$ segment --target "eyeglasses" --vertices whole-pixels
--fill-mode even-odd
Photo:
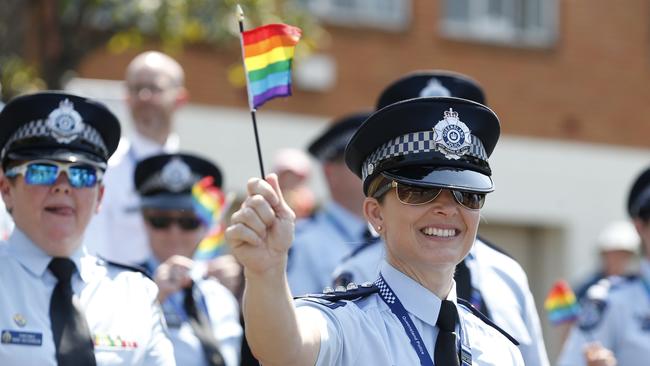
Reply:
[[[103,174],[101,170],[90,165],[84,164],[77,164],[63,163],[47,160],[39,160],[35,161],[30,161],[17,166],[12,167],[5,172],[5,176],[11,178],[16,176],[22,174],[26,183],[30,185],[43,185],[50,186],[54,184],[62,172],[66,173],[70,185],[75,188],[90,188],[95,186],[101,179]]]
[[[202,225],[202,221],[198,217],[184,216],[176,217],[164,215],[155,215],[151,214],[147,215],[145,213],[144,218],[149,224],[152,228],[160,230],[167,229],[174,223],[184,231],[190,231],[195,230]]]
[[[379,188],[372,196],[376,198],[380,197],[392,188],[396,188],[397,197],[400,202],[407,205],[423,205],[433,201],[437,198],[444,188],[434,187],[422,187],[409,185],[393,181]],[[456,202],[467,209],[474,210],[482,208],[485,201],[486,193],[469,192],[450,189],[451,192]]]

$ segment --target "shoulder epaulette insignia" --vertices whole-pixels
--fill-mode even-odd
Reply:
[[[607,307],[607,302],[603,299],[584,298],[580,303],[580,312],[578,318],[578,327],[583,331],[590,331],[597,327],[603,319],[603,315]]]
[[[369,282],[359,285],[351,282],[346,286],[336,286],[336,288],[326,287],[321,294],[306,294],[308,295],[294,297],[294,299],[315,299],[324,300],[328,302],[338,302],[344,300],[357,300],[368,296],[374,293],[378,292],[378,288],[373,283]]]
[[[119,268],[123,270],[134,272],[138,272],[142,274],[147,278],[152,279],[146,268],[142,266],[136,265],[126,264],[112,261],[100,257],[98,260],[98,265],[108,265]]]
[[[457,300],[458,303],[468,309],[474,315],[478,318],[498,331],[502,334],[515,345],[519,347],[519,342],[512,336],[491,321],[488,317],[483,314],[477,309],[469,302],[463,299],[459,298]]]

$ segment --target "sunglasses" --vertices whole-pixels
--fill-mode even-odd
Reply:
[[[147,221],[152,228],[159,230],[168,229],[174,222],[181,229],[184,231],[190,231],[195,230],[202,225],[202,221],[198,217],[184,216],[177,217],[162,215],[154,215],[150,214],[148,215],[144,215],[145,220]]]
[[[103,174],[101,170],[88,164],[77,164],[63,163],[47,160],[38,160],[36,161],[31,161],[12,167],[5,172],[5,176],[12,178],[22,174],[26,183],[30,185],[43,185],[50,186],[54,184],[62,172],[66,173],[70,185],[75,188],[90,188],[95,186],[101,179]]]
[[[374,199],[380,197],[391,189],[395,187],[398,200],[403,204],[410,205],[423,205],[431,202],[435,200],[445,188],[433,187],[425,187],[415,186],[399,183],[393,180],[389,183],[379,188],[372,196]],[[476,210],[482,208],[484,204],[486,195],[485,193],[469,192],[450,189],[455,201],[462,206],[470,210]]]

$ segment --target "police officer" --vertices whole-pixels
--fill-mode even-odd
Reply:
[[[220,204],[222,177],[220,170],[208,160],[189,154],[176,153],[155,155],[140,162],[135,169],[134,184],[140,196],[140,206],[153,256],[144,265],[160,289],[158,299],[162,305],[174,347],[177,365],[220,365],[235,366],[239,364],[239,354],[242,332],[239,322],[239,308],[236,300],[229,290],[213,279],[204,279],[200,263],[191,260],[199,244],[213,224],[213,217],[219,215],[216,209]]]
[[[235,256],[245,265],[246,285],[243,307],[251,348],[263,364],[326,365],[524,365],[520,352],[506,335],[474,314],[471,307],[457,298],[453,275],[456,266],[469,252],[474,242],[485,195],[493,189],[488,158],[495,146],[499,135],[499,120],[488,107],[463,99],[438,97],[413,99],[393,104],[373,114],[357,131],[349,143],[345,155],[346,164],[363,182],[365,216],[386,243],[386,256],[375,284],[351,284],[320,296],[311,296],[292,302],[285,275],[287,253],[292,241],[294,216],[284,200],[274,174],[264,180],[253,178],[248,183],[248,196],[240,210],[234,214],[226,234]]]
[[[161,311],[156,301],[157,291],[155,284],[140,273],[128,271],[87,254],[82,240],[87,224],[101,202],[103,191],[102,178],[108,158],[116,149],[120,134],[120,125],[115,116],[102,104],[82,97],[56,92],[43,92],[15,98],[9,102],[0,114],[0,158],[4,175],[0,182],[3,199],[17,226],[5,245],[0,245],[0,359],[6,365],[174,365],[172,344],[167,337]]]
[[[323,173],[330,193],[331,199],[313,218],[298,222],[295,241],[291,250],[288,268],[288,279],[293,294],[318,293],[331,283],[331,274],[344,257],[367,241],[368,228],[362,212],[363,195],[361,189],[361,181],[344,165],[343,154],[347,143],[356,130],[369,115],[367,112],[344,116],[336,121],[311,143],[308,149],[311,155],[321,162]]]
[[[577,324],[573,326],[557,364],[562,366],[599,365],[615,365],[616,360],[620,366],[645,364],[650,357],[650,166],[634,182],[628,197],[627,209],[641,239],[643,255],[640,266],[640,275],[635,277],[610,277],[599,282],[587,290],[586,297],[581,304],[581,311]]]
[[[498,325],[520,342],[519,347],[527,366],[548,366],[549,362],[544,343],[538,314],[525,272],[516,261],[482,238],[477,238],[469,254],[459,266],[455,274],[458,296],[469,301]],[[482,104],[486,103],[484,93],[480,85],[474,80],[462,74],[444,70],[424,70],[408,74],[389,85],[378,98],[377,110],[397,101],[424,96],[451,96],[471,100]],[[333,275],[335,285],[345,285],[349,282],[362,282],[376,278],[381,260],[385,256],[383,244],[379,241],[370,241],[344,260],[336,269]]]

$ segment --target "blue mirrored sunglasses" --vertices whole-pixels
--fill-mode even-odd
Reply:
[[[67,176],[69,184],[75,188],[91,188],[101,181],[102,175],[102,171],[94,166],[86,164],[70,163],[63,163],[47,160],[39,160],[37,161],[30,161],[17,166],[12,167],[5,172],[5,176],[11,178],[16,176],[22,174],[26,183],[30,185],[53,185],[56,181],[61,172],[65,172]]]

